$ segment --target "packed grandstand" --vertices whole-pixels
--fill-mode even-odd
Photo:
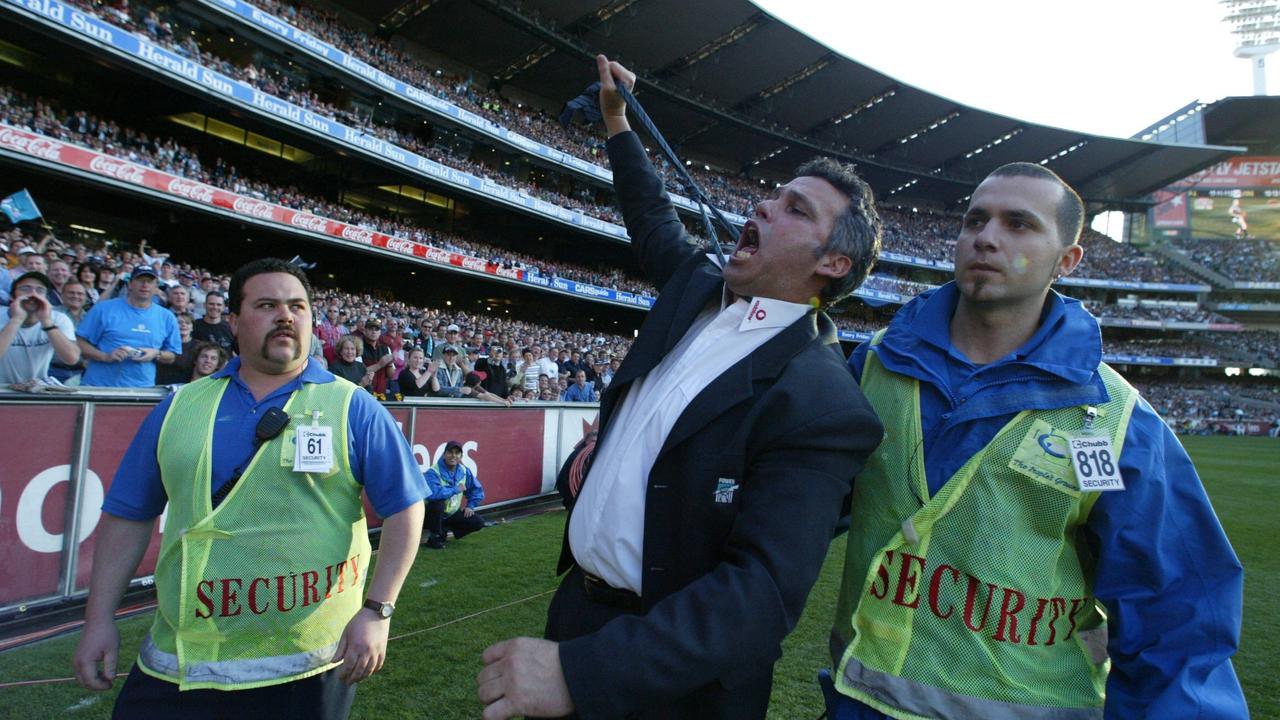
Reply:
[[[23,248],[33,249],[88,286],[89,301],[110,296],[136,262],[161,261],[171,285],[185,274],[225,287],[229,271],[265,251],[316,262],[317,318],[333,310],[336,326],[354,335],[372,319],[404,348],[443,346],[454,324],[473,364],[499,346],[519,363],[526,351],[590,368],[595,382],[604,384],[659,290],[644,281],[628,250],[598,129],[558,115],[568,97],[551,97],[521,87],[519,71],[499,79],[441,48],[360,15],[357,4],[239,0],[193,2],[68,0],[33,4],[4,0],[0,52],[0,156],[7,169],[1,195],[27,187],[40,203],[52,233],[27,223],[3,233],[7,264],[17,266]],[[1253,233],[1206,238],[1191,233],[1167,240],[1154,232],[1119,239],[1086,229],[1084,262],[1055,289],[1083,301],[1101,321],[1105,353],[1179,432],[1267,432],[1279,416],[1280,333],[1266,327],[1280,316],[1280,238],[1257,223]],[[885,225],[883,256],[856,296],[833,312],[847,351],[887,321],[912,296],[948,281],[960,205],[911,191],[911,182],[875,187]],[[739,221],[785,177],[744,149],[743,153],[689,156],[685,166],[715,205]],[[665,159],[652,155],[692,232],[699,232],[695,206]],[[570,379],[565,373],[515,392],[519,402],[557,400]],[[906,149],[896,156],[905,167],[919,165]],[[592,67],[583,61],[580,86],[590,84]]]

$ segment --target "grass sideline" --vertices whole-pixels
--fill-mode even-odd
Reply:
[[[363,684],[357,694],[352,718],[452,720],[479,718],[481,707],[475,698],[473,682],[483,647],[512,635],[539,635],[555,579],[552,575],[562,533],[563,513],[550,514],[495,526],[439,552],[423,549],[403,591],[392,626],[392,636],[407,635],[391,643],[384,670]],[[1280,442],[1266,438],[1191,438],[1184,439],[1247,573],[1242,641],[1235,663],[1254,717],[1280,717],[1280,644],[1273,600],[1280,594],[1280,560],[1268,545],[1277,537],[1277,522],[1267,508],[1275,508],[1275,468],[1280,467]],[[814,673],[826,663],[826,645],[844,554],[842,541],[833,546],[800,624],[784,645],[784,655],[777,667],[769,717],[781,720],[810,720],[822,712]],[[71,683],[0,689],[0,703],[12,717],[108,718],[115,693],[90,693]],[[0,682],[70,676],[71,655],[78,632],[0,655]],[[149,614],[119,622],[122,639],[122,671],[127,671],[151,618]]]

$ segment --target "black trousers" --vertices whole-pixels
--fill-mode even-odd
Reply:
[[[112,716],[113,720],[241,720],[260,718],[267,720],[345,720],[349,715],[355,692],[355,686],[346,686],[338,679],[339,667],[318,675],[287,683],[254,689],[230,691],[208,689],[179,691],[178,684],[152,677],[144,672],[135,663],[117,699]]]
[[[478,515],[474,513],[469,517],[465,516],[464,511],[460,510],[449,515],[445,514],[445,500],[436,500],[427,502],[425,518],[425,528],[432,537],[444,538],[447,529],[453,531],[455,538],[460,539],[466,535],[485,528],[484,520]]]

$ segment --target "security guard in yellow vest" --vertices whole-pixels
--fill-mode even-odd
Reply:
[[[424,473],[429,494],[426,500],[426,517],[425,526],[429,535],[426,545],[432,549],[444,549],[446,531],[452,531],[456,540],[485,528],[485,521],[475,512],[485,498],[483,487],[474,473],[462,461],[464,449],[461,443],[455,440],[446,441],[442,457]],[[466,507],[461,506],[464,496],[467,502]]]
[[[241,356],[215,375],[186,386],[160,404],[142,424],[108,492],[97,541],[84,633],[74,659],[78,678],[88,689],[107,690],[114,680],[118,643],[113,614],[150,540],[155,517],[168,507],[155,575],[159,609],[115,707],[117,718],[204,717],[342,718],[348,715],[355,684],[378,670],[384,661],[393,605],[418,548],[426,488],[408,444],[388,413],[367,394],[308,361],[312,324],[309,282],[299,268],[280,260],[264,258],[241,267],[231,279],[231,322]],[[370,551],[360,492],[364,491],[383,518],[378,567],[369,579]]]
[[[823,682],[831,720],[954,718],[1076,720],[1111,718],[1245,718],[1248,713],[1231,662],[1240,631],[1242,571],[1183,449],[1149,405],[1102,360],[1099,326],[1081,305],[1048,289],[1079,264],[1083,205],[1074,191],[1043,166],[1019,163],[997,169],[974,192],[955,248],[956,281],[922,294],[899,311],[890,327],[856,350],[849,364],[887,431],[884,441],[855,481],[845,572],[831,639],[834,673]]]

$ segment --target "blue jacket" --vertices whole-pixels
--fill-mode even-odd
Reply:
[[[1107,681],[1105,718],[1247,718],[1246,704],[1230,659],[1238,644],[1241,623],[1243,570],[1211,506],[1192,463],[1175,436],[1145,400],[1139,399],[1132,413],[1120,459],[1125,490],[1101,493],[1088,519],[1085,539],[1097,557],[1093,593],[1107,609],[1112,667]],[[982,367],[972,363],[950,344],[950,323],[959,294],[953,282],[918,296],[897,313],[879,345],[861,344],[849,359],[850,369],[859,380],[867,352],[875,352],[885,369],[919,380],[924,461],[929,489],[933,494],[1019,411],[1101,403],[1107,395],[1096,369],[1103,354],[1098,324],[1079,302],[1052,293],[1037,333],[1014,353]],[[832,720],[880,720],[884,714],[844,697]]]
[[[467,507],[478,508],[483,501],[485,496],[483,488],[474,474],[460,461],[454,471],[449,471],[442,457],[435,465],[427,470],[425,476],[429,491],[428,501],[447,500],[458,493],[457,485],[459,480],[465,479],[465,496],[468,502]]]

